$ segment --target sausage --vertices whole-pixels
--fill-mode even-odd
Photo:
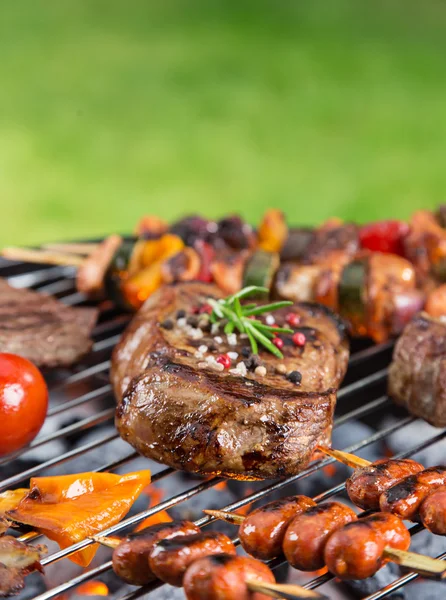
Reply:
[[[329,502],[309,509],[292,520],[286,531],[283,543],[283,550],[287,560],[294,568],[304,571],[315,571],[325,566],[324,555],[324,549],[327,542],[332,533],[341,527],[357,519],[356,514],[346,505],[336,502]]]
[[[346,489],[349,497],[354,504],[364,509],[379,510],[380,506],[379,501],[380,496],[384,491],[404,478],[421,471],[425,468],[419,463],[410,459],[381,459],[365,467],[356,469],[352,475],[346,480]]]
[[[221,554],[197,559],[187,570],[183,580],[184,590],[187,600],[270,600],[270,596],[257,592],[251,592],[245,582],[250,579],[260,582],[275,583],[274,575],[267,565],[250,557],[245,557]]]
[[[166,523],[160,523],[149,527],[127,537],[114,551],[112,557],[112,563],[113,569],[116,575],[126,582],[133,585],[143,585],[157,579],[149,568],[148,558],[155,544],[162,539],[167,539],[179,536],[188,536],[193,534],[200,533],[200,529],[193,523],[189,521],[174,521]]]
[[[112,235],[108,237],[94,250],[77,271],[76,284],[78,291],[91,294],[101,291],[103,289],[104,277],[108,267],[112,260],[116,252],[122,243],[122,238],[117,235]]]
[[[446,484],[446,467],[442,466],[435,466],[405,478],[400,482],[387,489],[380,497],[380,510],[391,512],[404,519],[412,520],[417,519],[418,509],[423,501],[434,489]]]
[[[191,563],[199,558],[216,554],[236,554],[236,548],[230,539],[224,534],[217,532],[200,532],[200,533],[168,539],[163,539],[155,544],[149,556],[149,566],[154,575],[166,583],[174,586],[181,587],[182,585],[184,574]]]
[[[419,514],[421,521],[426,528],[433,533],[439,535],[446,535],[446,486],[441,486],[431,493],[422,503],[419,509]]]
[[[306,496],[299,495],[284,498],[267,504],[251,512],[245,519],[241,525],[239,531],[240,542],[245,551],[256,558],[262,560],[272,559],[282,553],[282,543],[288,525],[294,517],[307,509],[317,505],[312,499]]]
[[[386,561],[384,551],[386,546],[403,550],[407,550],[410,545],[410,534],[398,517],[389,513],[373,513],[372,515],[348,524],[334,532],[327,542],[324,553],[325,562],[329,570],[336,576],[342,579],[365,579],[376,573]]]

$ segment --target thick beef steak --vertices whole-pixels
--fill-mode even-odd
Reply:
[[[0,352],[6,352],[21,355],[41,367],[67,366],[73,364],[90,350],[92,343],[90,336],[97,317],[97,310],[93,308],[74,308],[66,306],[54,298],[28,289],[16,289],[12,287],[4,280],[0,279]]]
[[[118,401],[116,423],[121,436],[144,455],[175,468],[207,475],[215,474],[242,479],[259,479],[283,477],[297,473],[307,465],[317,444],[329,442],[337,390],[346,370],[349,352],[343,325],[326,307],[303,303],[291,306],[296,332],[301,333],[297,345],[288,334],[282,334],[284,359],[280,360],[266,350],[261,350],[259,356],[250,354],[249,340],[242,334],[228,336],[209,323],[209,315],[200,313],[209,297],[220,298],[221,292],[215,287],[197,282],[165,287],[149,298],[134,318],[114,352],[112,363],[112,380]],[[283,325],[291,309],[274,312],[275,323]],[[232,359],[231,368],[216,361],[223,355]]]

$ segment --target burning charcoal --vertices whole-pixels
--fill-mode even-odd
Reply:
[[[356,580],[344,581],[343,585],[353,593],[354,597],[359,598],[363,598],[372,594],[389,584],[402,575],[402,572],[398,566],[392,563],[390,563],[382,568],[373,576],[363,580]],[[405,600],[404,590],[400,590],[386,597],[392,600]]]
[[[393,453],[399,453],[404,452],[423,442],[432,438],[439,434],[441,430],[432,426],[425,422],[419,420],[404,427],[387,437],[387,442],[390,448]],[[439,464],[443,464],[446,451],[446,439],[441,440],[418,453],[410,456],[424,465],[431,466]],[[382,427],[387,427],[393,423],[395,419],[391,417],[387,417],[383,420]]]

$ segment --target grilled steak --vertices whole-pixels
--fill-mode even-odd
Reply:
[[[425,313],[421,313],[408,324],[396,344],[391,365],[389,371],[389,382],[388,387],[389,395],[398,403],[407,408],[409,412],[424,419],[433,425],[439,427],[446,427],[446,323]]]
[[[54,298],[31,290],[13,288],[4,280],[0,279],[0,352],[5,352],[18,354],[30,360],[35,364],[42,367],[67,366],[75,362],[90,350],[92,343],[90,335],[97,318],[97,310],[92,308],[74,308],[66,306]]]
[[[194,315],[208,297],[218,298],[222,294],[216,287],[198,283],[187,283],[163,288],[149,298],[134,318],[114,352],[111,376],[118,402],[116,423],[121,436],[144,455],[175,468],[208,475],[215,474],[247,480],[283,477],[297,473],[307,465],[318,443],[329,443],[337,390],[346,370],[348,359],[348,344],[342,323],[325,307],[304,303],[291,307],[300,320],[296,328],[306,339],[304,346],[297,346],[288,334],[282,335],[284,360],[279,360],[266,350],[250,357],[250,345],[243,335],[229,336],[211,329],[208,315]],[[225,368],[214,359],[229,352],[233,368]],[[274,313],[276,324],[282,325],[289,310],[283,309]]]

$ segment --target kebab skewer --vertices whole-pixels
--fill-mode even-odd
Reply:
[[[245,551],[257,558],[267,556],[269,549],[276,557],[282,550],[291,566],[304,571],[313,571],[327,566],[330,572],[341,579],[363,579],[371,576],[388,561],[395,562],[429,577],[440,578],[446,577],[446,564],[439,560],[409,552],[410,534],[400,518],[390,513],[373,513],[358,519],[356,515],[349,507],[337,502],[330,502],[306,508],[306,503],[309,499],[304,496],[296,496],[268,504],[255,510],[246,517],[223,511],[205,510],[206,514],[240,526],[239,533],[240,542]],[[294,513],[286,519],[289,505],[294,505]]]
[[[425,469],[421,464],[409,459],[384,459],[373,462],[367,461],[352,454],[320,446],[317,448],[341,462],[355,468],[355,472],[346,480],[346,490],[353,503],[364,509],[378,509],[391,512],[403,519],[421,521],[426,528],[433,533],[440,535],[446,535],[446,467],[441,465]]]
[[[256,600],[262,600],[267,597],[287,598],[293,600],[304,598],[326,598],[299,586],[276,584],[273,574],[265,564],[250,557],[236,557],[236,547],[226,535],[216,532],[202,532],[194,523],[187,521],[172,521],[151,526],[123,539],[110,537],[94,536],[93,540],[113,549],[112,562],[113,571],[122,579],[133,585],[145,585],[157,579],[177,587],[184,586],[186,597],[190,600],[205,597],[211,600],[218,597],[218,591],[223,585],[229,595],[225,597],[235,600],[248,597],[248,589]]]

